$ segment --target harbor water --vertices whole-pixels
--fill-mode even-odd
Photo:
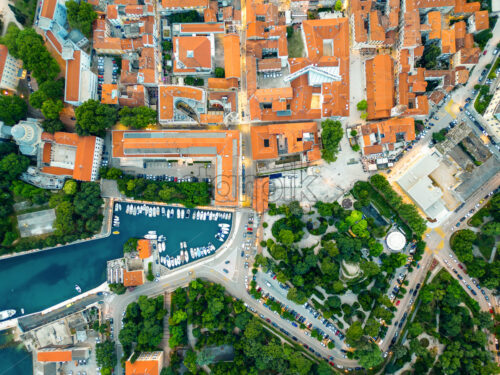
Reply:
[[[126,203],[121,202],[122,211],[115,211],[114,215],[119,216],[119,227],[111,229],[120,233],[108,237],[60,247],[56,249],[9,258],[0,261],[0,310],[16,309],[18,313],[23,309],[25,314],[37,312],[76,296],[75,285],[79,285],[83,292],[94,288],[106,281],[106,261],[123,256],[123,244],[131,237],[143,238],[150,230],[166,237],[166,249],[161,255],[177,256],[180,252],[180,242],[186,242],[188,251],[190,247],[207,246],[210,241],[218,249],[223,243],[214,237],[220,228],[218,224],[223,223],[231,224],[231,220],[205,221],[190,218],[178,219],[176,215],[170,218],[162,215],[150,217],[143,214],[135,216],[126,213]],[[0,364],[0,375],[4,375],[4,366]],[[2,358],[6,353],[1,349],[0,354]],[[159,206],[161,207],[178,209],[174,207]],[[192,214],[198,210],[191,209]]]

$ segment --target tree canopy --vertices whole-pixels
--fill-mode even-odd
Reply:
[[[342,124],[338,121],[327,119],[321,123],[322,132],[321,135],[323,145],[322,154],[323,159],[328,162],[334,162],[336,159],[336,155],[338,151],[338,147],[341,140],[343,136]]]
[[[9,52],[12,56],[22,60],[25,68],[32,71],[33,77],[37,80],[38,84],[48,81],[54,80],[60,71],[59,66],[56,61],[51,55],[45,46],[42,36],[37,33],[33,28],[27,28],[20,30],[15,24],[10,24],[5,35],[0,41],[1,44],[5,44],[8,48]]]
[[[114,125],[117,120],[117,110],[110,106],[103,104],[96,100],[90,99],[75,109],[76,122],[76,132],[80,135],[103,135],[105,131]]]
[[[127,107],[122,108],[119,113],[121,123],[126,126],[131,127],[136,129],[140,129],[145,128],[151,124],[156,124],[157,112],[149,107],[143,106],[138,107],[133,108]]]
[[[21,120],[26,119],[27,111],[27,105],[25,101],[16,95],[2,95],[0,98],[0,120],[4,122],[6,126],[7,125],[11,126],[16,124]]]
[[[68,21],[71,27],[80,30],[87,38],[90,37],[92,30],[92,24],[98,17],[91,4],[83,1],[78,2],[74,0],[70,0],[65,3],[67,10]]]

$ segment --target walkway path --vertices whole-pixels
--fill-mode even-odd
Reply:
[[[10,23],[14,23],[15,24],[21,29],[23,29],[23,27],[16,19],[14,14],[10,8],[9,7],[9,0],[0,0],[0,16],[2,16],[3,28],[1,35],[3,36],[7,29],[7,27]]]

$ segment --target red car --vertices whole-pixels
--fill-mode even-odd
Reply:
[[[399,299],[396,303],[396,306],[399,306],[401,301]]]
[[[486,55],[487,54],[487,50],[484,50],[483,55]]]
[[[273,278],[274,281],[277,277],[276,274]]]

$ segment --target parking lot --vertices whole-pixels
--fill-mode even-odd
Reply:
[[[118,77],[118,71],[119,69],[117,64],[115,58],[112,57],[98,56],[97,59],[98,86],[98,93],[101,97],[102,89],[102,83],[109,84],[116,84]]]
[[[344,342],[344,335],[334,324],[324,317],[309,304],[299,305],[287,299],[287,295],[289,287],[277,281],[272,273],[267,273],[258,272],[255,279],[257,285],[257,289],[261,288],[262,295],[270,299],[282,304],[285,309],[296,316],[297,322],[284,320],[286,323],[296,327],[302,323],[311,330],[316,329],[324,338],[321,346],[325,346],[330,339],[334,343],[336,348],[343,352],[342,356],[345,357],[344,349],[347,345]],[[303,330],[304,335],[310,335],[309,330]]]

